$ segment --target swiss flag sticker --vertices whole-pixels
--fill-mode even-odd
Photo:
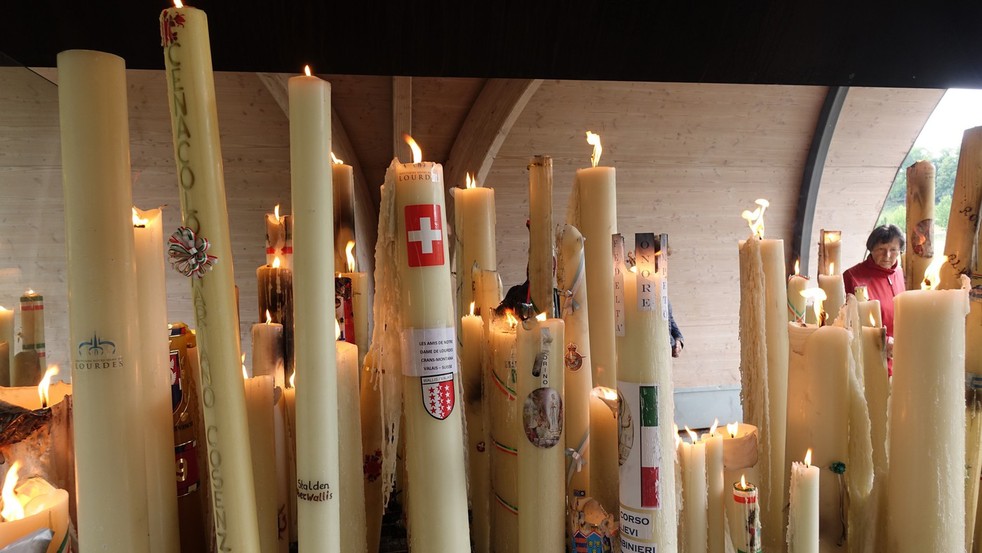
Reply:
[[[419,204],[405,206],[405,220],[406,224],[408,263],[409,267],[441,266],[445,263],[444,252],[444,239],[441,206],[437,204]]]

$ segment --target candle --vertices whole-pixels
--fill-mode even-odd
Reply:
[[[21,351],[36,353],[38,360],[38,379],[46,369],[45,356],[45,344],[44,305],[43,297],[32,290],[28,290],[20,299],[21,315]],[[38,381],[34,381],[31,385],[36,385]]]
[[[278,511],[275,451],[274,414],[274,381],[272,375],[261,375],[248,378],[243,367],[245,397],[248,420],[253,472],[258,520],[257,525],[262,552],[272,552],[278,550]]]
[[[487,450],[488,435],[485,426],[485,407],[483,395],[483,363],[485,351],[484,323],[480,316],[474,314],[474,304],[472,301],[470,314],[462,317],[461,324],[462,331],[460,352],[462,384],[467,428],[468,476],[471,508],[473,512],[471,530],[475,550],[481,552],[490,551],[490,454]]]
[[[591,371],[591,355],[590,350],[583,235],[574,227],[568,224],[563,227],[559,240],[557,266],[557,285],[561,295],[560,310],[565,326],[564,340],[566,424],[564,430],[567,449],[576,453],[568,458],[566,470],[568,502],[572,503],[576,497],[591,497],[590,482],[589,446],[590,428],[590,393],[593,387]]]
[[[43,550],[47,553],[56,553],[69,550],[70,546],[68,533],[69,519],[69,495],[67,491],[56,488],[38,475],[19,483],[19,474],[23,463],[19,460],[13,462],[7,472],[3,485],[3,509],[1,513],[3,520],[0,524],[0,548],[6,548],[21,539],[45,529],[52,531],[52,538],[47,548]]]
[[[818,274],[818,285],[826,294],[825,307],[825,311],[828,315],[828,322],[825,324],[830,324],[838,317],[840,309],[845,303],[846,299],[843,278],[841,274]],[[834,270],[834,264],[829,266]]]
[[[904,258],[904,274],[913,276],[907,279],[907,290],[919,288],[915,275],[923,275],[934,257],[934,248],[933,243],[935,211],[935,167],[931,161],[919,160],[906,168],[906,248]]]
[[[811,465],[811,449],[806,452],[804,463],[793,462],[791,469],[790,492],[790,510],[787,541],[789,553],[819,553],[819,479],[820,471],[819,467]]]
[[[645,234],[635,235],[635,258],[638,264],[628,272],[620,262],[616,269],[624,278],[624,331],[616,339],[619,364],[617,368],[619,397],[618,426],[619,498],[622,543],[626,551],[677,551],[676,488],[682,482],[676,482],[671,452],[676,435],[669,423],[674,418],[674,407],[667,300],[667,235]],[[702,480],[702,532],[705,537],[706,478]],[[624,258],[622,247],[616,247],[615,254],[619,260]]]
[[[11,358],[9,354],[11,343],[6,341],[0,341],[0,382],[2,382],[1,386],[10,386],[10,364]]]
[[[276,477],[275,481],[276,485],[277,535],[278,553],[288,553],[291,541],[290,530],[290,497],[296,494],[290,492],[293,480],[290,476],[290,455],[289,451],[292,445],[287,434],[287,418],[285,394],[285,389],[277,387],[274,391],[273,423],[274,427],[274,450]]]
[[[685,536],[684,549],[687,553],[701,553],[707,551],[708,545],[706,452],[706,444],[698,441],[697,435],[686,427],[692,443],[681,442],[681,461],[683,484],[682,524]]]
[[[469,548],[469,535],[461,413],[457,406],[456,322],[453,313],[445,215],[442,165],[423,161],[419,147],[407,136],[413,151],[414,163],[408,164],[396,163],[386,179],[394,188],[397,262],[403,289],[401,293],[402,339],[404,360],[402,364],[402,385],[406,435],[413,438],[406,443],[406,466],[410,487],[428,493],[410,493],[408,500],[409,532],[412,543],[437,551],[463,551]]]
[[[205,251],[213,265],[189,266],[197,332],[203,412],[206,429],[213,514],[218,547],[244,552],[257,551],[259,547],[256,511],[243,383],[239,374],[240,356],[238,319],[234,291],[234,274],[210,48],[206,13],[190,7],[164,9],[160,17],[176,165],[183,227],[193,232],[196,240],[208,240],[209,248]],[[189,238],[187,232],[172,238]]]
[[[362,437],[359,392],[358,347],[343,341],[336,341],[336,362],[338,377],[338,396],[340,457],[340,495],[346,506],[341,512],[341,551],[355,551],[362,552],[366,550],[366,507],[363,477]],[[336,336],[340,334],[340,329],[336,324]]]
[[[982,201],[982,181],[977,177],[980,160],[979,152],[982,147],[982,126],[964,130],[954,185],[951,195],[951,207],[944,244],[943,258],[947,260],[940,271],[941,289],[954,289],[960,287],[959,274],[970,274],[978,237],[980,201]]]
[[[180,537],[176,488],[173,481],[175,472],[172,397],[166,298],[164,251],[160,208],[142,212],[134,207],[132,215],[137,283],[137,299],[141,314],[139,327],[141,348],[140,366],[141,402],[145,415],[137,420],[145,441],[147,469],[147,486],[151,551],[165,553],[178,553],[180,549]]]
[[[293,373],[288,381],[288,387],[283,390],[283,401],[285,414],[287,451],[288,488],[289,496],[288,500],[289,536],[289,541],[294,544],[298,539],[298,532],[297,469],[297,461],[296,457],[297,447],[296,412],[296,402],[295,373]]]
[[[828,276],[841,275],[842,271],[841,254],[841,231],[821,229],[820,232],[819,249],[818,253],[819,261],[818,274]]]
[[[797,259],[795,262],[795,271],[793,275],[789,276],[787,286],[788,312],[789,322],[804,322],[806,314],[806,299],[800,294],[807,286],[808,278],[799,274],[800,263]]]
[[[967,289],[906,291],[895,298],[895,358],[889,421],[889,461],[887,550],[900,553],[915,551],[958,551],[964,548],[965,411],[964,407],[965,317],[969,310]],[[963,277],[963,286],[967,287],[967,278]],[[911,486],[916,486],[916,493],[911,493]],[[938,282],[935,275],[929,282]]]
[[[529,294],[535,309],[553,317],[555,310],[554,301],[555,279],[555,229],[553,223],[552,203],[553,197],[553,182],[552,159],[547,156],[535,156],[529,162],[529,259],[528,266]]]
[[[490,326],[495,316],[495,310],[500,303],[502,298],[502,286],[499,274],[494,270],[488,270],[482,269],[477,271],[472,271],[472,287],[474,291],[475,312],[479,314],[484,321],[485,327],[485,333],[489,335]]]
[[[86,550],[149,552],[144,441],[137,431],[139,379],[139,350],[137,318],[137,295],[132,224],[124,60],[115,56],[93,51],[71,50],[58,54],[60,121],[68,266],[69,318],[74,404],[74,422],[80,547]]]
[[[276,323],[281,325],[283,340],[284,371],[292,371],[295,363],[295,328],[294,319],[295,315],[294,298],[294,271],[281,265],[281,259],[278,255],[271,264],[257,268],[257,281],[259,316],[262,321],[268,313],[271,323]],[[275,332],[269,328],[262,332]]]
[[[882,313],[879,300],[870,300],[868,299],[866,286],[857,286],[855,292],[858,303],[859,315],[860,321],[863,326],[878,327],[882,327]]]
[[[275,258],[280,258],[282,266],[288,269],[292,269],[293,246],[293,221],[290,215],[280,215],[280,205],[276,203],[273,213],[267,213],[265,217],[266,235],[266,251],[267,265],[272,265]]]
[[[360,389],[360,399],[362,427],[363,486],[366,508],[366,533],[367,549],[369,553],[377,553],[379,549],[383,511],[382,475],[384,435],[382,421],[382,399],[379,387],[379,374],[373,371],[373,356],[369,355],[364,358]]]
[[[344,330],[344,341],[355,344],[358,349],[358,367],[362,366],[364,358],[368,351],[371,337],[369,327],[370,319],[369,315],[370,303],[368,278],[365,272],[356,272],[356,261],[352,252],[355,246],[355,242],[348,242],[345,248],[345,254],[347,271],[339,275],[341,279],[350,282],[350,313],[345,314],[346,326]],[[350,316],[351,322],[347,321]]]
[[[295,339],[296,371],[299,382],[296,399],[298,514],[298,538],[301,549],[340,550],[340,505],[337,497],[339,482],[339,440],[338,381],[336,367],[336,349],[330,338],[334,330],[334,287],[331,278],[334,273],[333,226],[327,223],[333,216],[332,169],[325,153],[330,151],[331,135],[330,84],[309,74],[289,79],[292,196],[293,200],[294,247]]]
[[[253,376],[270,375],[274,380],[274,386],[282,388],[285,384],[284,353],[284,328],[282,324],[272,322],[271,313],[267,309],[265,323],[252,324],[251,331]]]
[[[335,267],[344,267],[346,260],[345,252],[349,243],[353,244],[355,240],[356,227],[355,220],[355,200],[353,176],[353,166],[344,163],[331,152],[332,168],[334,223],[335,256],[334,261]],[[348,259],[349,272],[354,272],[356,265]]]
[[[741,553],[762,553],[763,549],[762,543],[760,514],[758,504],[758,489],[741,475],[741,480],[732,485],[732,500],[729,504],[727,516],[729,523],[731,537],[735,549]]]
[[[468,172],[465,188],[452,188],[455,210],[455,224],[456,244],[458,248],[456,270],[458,286],[458,305],[466,306],[477,299],[472,285],[474,270],[497,270],[495,239],[495,190],[481,186]]]
[[[518,496],[517,451],[519,439],[523,439],[520,426],[517,422],[519,415],[516,399],[517,368],[516,353],[516,320],[509,311],[505,317],[496,319],[491,329],[490,339],[492,366],[486,382],[489,395],[488,405],[491,415],[491,425],[489,438],[491,442],[491,480],[492,484],[491,541],[493,551],[512,551],[518,548]]]
[[[887,427],[888,405],[890,393],[890,380],[888,373],[885,352],[886,335],[884,327],[867,327],[862,329],[862,347],[864,374],[864,389],[870,417],[874,475],[872,496],[885,500],[885,484],[889,466],[887,458]],[[886,511],[881,511],[884,517]]]
[[[706,446],[707,500],[708,535],[708,553],[725,553],[725,486],[723,456],[723,434],[717,431],[718,421],[714,421],[709,433],[701,435],[701,440]]]
[[[0,382],[0,386],[10,386],[10,369],[13,365],[14,359],[14,311],[0,306],[0,351]]]
[[[616,390],[598,385],[592,390],[590,398],[590,436],[591,448],[590,457],[595,468],[590,470],[590,488],[594,498],[598,500],[602,507],[604,499],[615,502],[615,507],[609,510],[604,506],[606,512],[616,513],[616,507],[619,503],[618,442],[619,437],[618,416],[618,395]],[[600,470],[595,470],[598,458],[595,453],[601,450],[608,451],[607,458],[613,457],[613,466],[607,466]]]
[[[787,428],[789,354],[788,346],[787,297],[787,281],[783,240],[764,239],[763,215],[770,203],[759,198],[755,212],[746,211],[741,215],[749,222],[752,233],[751,238],[740,243],[741,297],[741,369],[744,403],[744,418],[759,429],[761,454],[759,471],[763,526],[774,529],[769,532],[765,546],[769,549],[780,549],[783,543],[783,506],[785,502],[785,455]]]

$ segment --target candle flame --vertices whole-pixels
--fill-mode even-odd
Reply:
[[[513,311],[509,309],[505,312],[507,323],[508,321],[509,326],[513,328],[517,326],[518,320],[514,315]]]
[[[835,263],[832,261],[830,261],[829,264],[829,273],[830,275],[834,275],[835,273]]]
[[[339,339],[341,335],[341,330],[340,325],[337,319],[335,317],[335,340]]]
[[[735,422],[734,423],[725,425],[730,438],[736,438],[739,427],[739,423]]]
[[[331,151],[330,154],[332,161],[333,164],[337,165],[341,165],[344,163],[342,159],[337,158],[333,151]]]
[[[3,504],[0,514],[5,521],[10,521],[23,519],[25,515],[23,506],[14,491],[19,479],[19,471],[22,464],[19,460],[14,462],[6,474],[0,494]]]
[[[710,428],[710,433],[709,431],[710,436],[715,436],[716,434],[717,428],[719,424],[718,418],[714,418],[714,422]]]
[[[741,475],[740,483],[740,487],[743,491],[748,489],[747,481],[746,483],[745,475]]]
[[[273,261],[272,268],[278,268],[281,266],[281,262],[279,256],[276,256]]]
[[[36,295],[36,292],[32,289],[28,289],[25,293],[26,296],[32,296]]]
[[[347,263],[347,269],[349,273],[354,273],[356,269],[355,259],[353,255],[353,250],[355,246],[355,241],[348,241],[345,248],[345,252]]]
[[[473,300],[470,304],[469,314],[472,316],[474,315],[475,311],[475,303]]]
[[[827,299],[827,295],[823,289],[815,287],[817,288],[807,288],[800,291],[801,296],[807,299],[813,299],[813,307],[817,321],[821,321],[821,315],[823,311],[823,302]]]
[[[810,448],[809,448],[806,453],[804,459],[804,464],[807,466],[811,466],[812,453],[812,449]]]
[[[946,256],[935,256],[932,261],[925,270],[923,279],[921,283],[921,290],[932,290],[936,289],[940,282],[940,271],[942,266],[946,259]]]
[[[837,243],[841,241],[841,231],[824,230],[823,233],[823,240],[825,244],[832,244]]]
[[[629,267],[629,271],[635,274],[637,274],[638,270],[636,265]]]
[[[271,324],[272,320],[272,318],[269,309],[266,309],[265,313],[266,319],[266,324]]]
[[[183,8],[184,6],[183,2],[180,0],[174,0],[174,4],[176,8]]]
[[[469,172],[465,174],[465,189],[471,189],[477,187],[477,181]]]
[[[50,402],[49,395],[49,391],[52,377],[59,373],[59,369],[57,365],[50,366],[45,373],[38,386],[38,392],[42,407],[43,408],[48,406]]]
[[[688,434],[690,439],[690,443],[694,444],[698,442],[698,435],[694,432],[686,425],[684,428],[687,433]]]
[[[799,277],[800,273],[800,259],[796,259],[795,261],[794,268],[794,275]]]
[[[421,149],[414,139],[408,134],[404,134],[404,139],[410,147],[412,151],[413,159],[413,163],[417,164],[422,162],[422,154]]]
[[[276,204],[274,208],[274,217],[277,223],[280,221],[280,214],[279,216],[280,205]]]
[[[618,414],[618,395],[616,390],[607,387],[597,386],[591,392],[593,396],[601,400],[610,409],[612,414],[616,417]]]
[[[11,311],[11,310],[4,307],[5,306],[0,306],[0,311]]]
[[[876,324],[875,318],[872,311],[868,312],[870,325],[872,327],[878,326]]]
[[[132,218],[134,227],[145,227],[149,220],[144,218],[140,217],[139,212],[136,207],[132,207]]]
[[[249,378],[244,362],[245,358],[245,354],[241,354],[241,365],[242,375],[244,379],[248,379]]]
[[[291,388],[295,388],[295,383],[296,371],[294,371],[291,375],[289,381],[290,386]]]
[[[588,144],[593,146],[593,152],[591,155],[591,159],[592,167],[597,167],[601,157],[603,149],[599,135],[587,130],[586,135],[586,139]]]
[[[741,217],[747,221],[753,236],[760,239],[764,238],[764,224],[763,215],[770,203],[765,199],[758,199],[754,202],[758,207],[753,211],[746,210],[742,212]]]
[[[535,319],[540,322],[546,321],[547,317],[546,312],[542,312],[537,315],[536,315]]]
[[[304,74],[309,77],[312,76],[311,70],[309,65],[305,65],[304,68]]]

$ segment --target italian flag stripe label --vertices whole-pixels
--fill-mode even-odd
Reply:
[[[659,474],[660,444],[658,440],[658,386],[639,386],[641,455],[641,506],[648,508],[660,508],[659,493]]]

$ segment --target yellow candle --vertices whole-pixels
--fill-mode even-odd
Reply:
[[[554,315],[555,265],[555,229],[553,223],[552,203],[553,197],[553,182],[552,159],[547,156],[535,156],[529,162],[529,256],[528,269],[529,293],[532,303],[539,312],[545,312],[550,317]]]
[[[804,463],[793,462],[791,469],[790,492],[790,510],[787,541],[789,553],[819,553],[819,488],[820,468],[810,464],[811,450],[807,451]]]
[[[858,303],[858,308],[861,326],[872,327],[882,327],[882,312],[879,300],[868,300],[867,291],[865,286],[857,286],[855,292]]]
[[[160,17],[176,165],[182,213],[182,224],[211,245],[206,254],[216,257],[211,271],[191,277],[192,298],[195,306],[197,338],[201,369],[201,388],[208,449],[211,493],[218,547],[245,552],[259,551],[256,511],[243,385],[240,373],[240,353],[234,285],[234,275],[217,115],[206,13],[193,7],[164,9]]]
[[[249,428],[253,473],[253,480],[255,487],[258,523],[261,551],[278,551],[278,511],[275,451],[275,437],[273,408],[274,392],[274,381],[272,375],[261,375],[245,379],[245,397]]]
[[[48,553],[57,553],[70,549],[70,542],[68,534],[69,518],[69,495],[67,491],[55,488],[41,477],[35,477],[25,480],[18,480],[23,469],[20,461],[15,461],[8,470],[4,483],[4,491],[3,520],[0,524],[0,548],[4,548],[19,540],[44,529],[50,529],[53,534],[51,541],[44,551]]]
[[[480,316],[470,314],[463,317],[461,321],[461,346],[460,351],[462,383],[467,428],[468,476],[471,508],[473,512],[471,530],[475,550],[483,553],[490,550],[490,453],[487,447],[488,436],[485,426],[485,408],[483,390],[483,371],[485,351],[484,324]]]
[[[877,522],[874,532],[881,533],[886,524],[886,484],[889,466],[887,455],[887,430],[888,406],[890,394],[890,384],[884,347],[886,340],[885,327],[863,328],[863,347],[864,385],[865,397],[868,407],[871,426],[871,441],[874,476],[871,493],[871,504],[869,508],[877,510]],[[886,539],[884,533],[876,539]]]
[[[490,335],[490,326],[495,316],[495,308],[500,304],[502,297],[502,286],[500,278],[496,270],[483,270],[472,272],[472,287],[474,291],[475,312],[479,314],[484,321],[486,335]]]
[[[467,174],[466,188],[457,188],[453,189],[456,242],[458,248],[456,270],[458,286],[458,305],[465,309],[476,297],[471,283],[473,279],[472,272],[476,266],[478,270],[497,270],[495,239],[495,201],[494,190],[482,186]]]
[[[341,512],[341,551],[351,551],[364,552],[366,548],[366,524],[365,493],[363,481],[362,437],[359,392],[358,348],[353,344],[341,341],[335,342],[338,377],[338,396],[340,457],[340,494],[345,506]]]
[[[965,410],[964,405],[965,317],[969,310],[967,289],[949,290],[918,290],[904,292],[895,298],[895,358],[889,421],[889,442],[888,523],[887,550],[899,553],[918,551],[959,551],[964,548]],[[916,486],[916,493],[911,493],[911,486]]]
[[[177,553],[181,550],[176,487],[174,483],[175,466],[171,380],[172,374],[169,362],[169,343],[167,321],[164,250],[160,209],[143,211],[133,208],[133,224],[138,300],[140,311],[141,375],[141,404],[144,411],[143,431],[146,447],[148,505],[151,552]]]
[[[405,421],[408,485],[415,490],[426,490],[426,493],[410,492],[408,500],[409,533],[412,544],[437,551],[465,551],[470,547],[466,487],[466,469],[464,459],[461,410],[457,405],[456,321],[453,312],[445,213],[442,165],[424,161],[417,147],[414,152],[414,164],[394,164],[394,175],[387,176],[387,185],[394,176],[397,265],[403,287],[401,292],[402,338],[404,360],[402,386]]]
[[[335,330],[334,306],[335,292],[333,284],[334,264],[332,172],[327,154],[331,148],[331,130],[330,85],[315,76],[296,76],[289,80],[292,194],[294,235],[295,355],[298,386],[296,399],[298,514],[298,538],[301,549],[340,550],[339,445],[338,383],[335,346],[330,338]]]
[[[681,447],[681,461],[683,484],[682,522],[685,538],[683,544],[685,553],[699,553],[707,551],[708,543],[706,458],[705,443],[699,442],[695,434],[689,431],[693,443],[682,442]]]
[[[618,442],[619,434],[617,412],[617,390],[599,386],[593,389],[590,398],[590,424],[591,462],[594,466],[590,473],[590,488],[594,498],[603,503],[602,497],[614,503],[615,507],[605,511],[616,514],[619,503]],[[598,459],[613,457],[613,466],[602,467],[597,471]],[[596,456],[597,451],[608,451],[606,456]]]
[[[567,492],[570,505],[576,497],[591,497],[589,453],[590,421],[590,394],[593,387],[591,371],[591,358],[589,337],[585,266],[583,253],[584,241],[582,234],[574,227],[567,224],[563,228],[558,244],[557,283],[560,293],[560,311],[565,325],[564,342],[566,423],[564,431],[567,449],[576,452],[568,460],[566,471],[568,483]]]
[[[491,417],[490,433],[492,494],[491,499],[491,541],[492,551],[516,551],[518,546],[518,494],[517,451],[519,439],[523,439],[518,419],[519,415],[516,399],[517,368],[516,355],[516,319],[512,317],[503,317],[496,320],[491,329],[490,340],[492,360],[492,366],[485,381],[489,396],[488,405]]]
[[[15,349],[14,346],[14,311],[0,306],[0,343],[6,343],[5,356],[0,355],[0,386],[10,386],[10,381],[9,370],[13,365]],[[2,371],[5,365],[6,371]]]
[[[837,230],[830,230],[820,229],[819,253],[819,261],[818,274],[828,276],[841,275],[842,271],[841,254],[841,231]]]
[[[73,49],[58,55],[62,157],[68,266],[69,315],[74,405],[74,421],[78,500],[78,529],[81,548],[87,550],[149,552],[144,440],[137,432],[139,378],[139,350],[137,318],[137,296],[132,223],[124,60],[113,55]]]

